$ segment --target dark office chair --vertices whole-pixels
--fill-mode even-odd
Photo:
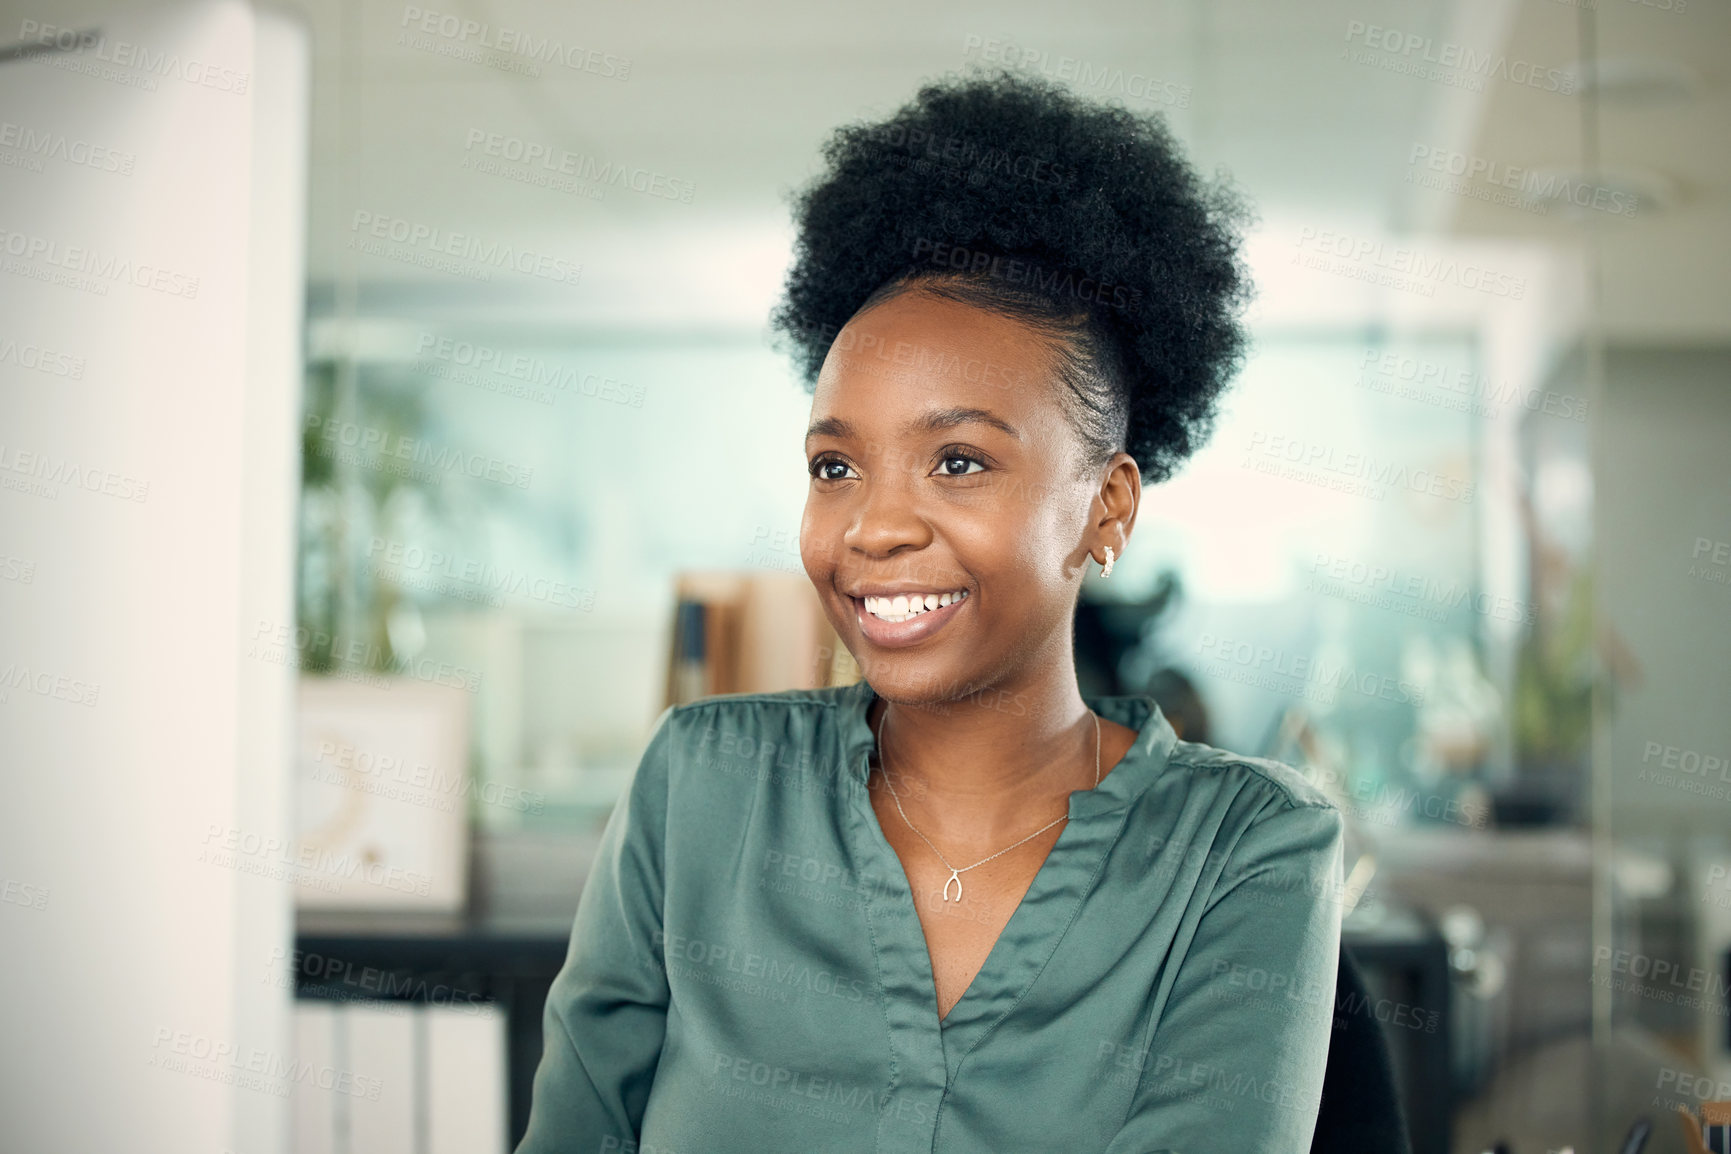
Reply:
[[[1387,1042],[1376,1016],[1366,1013],[1337,1014],[1326,1063],[1320,1108],[1310,1150],[1312,1154],[1411,1154],[1411,1145]],[[1370,1004],[1363,977],[1343,942],[1339,957],[1336,1006],[1365,1006]]]

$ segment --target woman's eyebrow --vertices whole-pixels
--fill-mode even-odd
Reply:
[[[997,428],[1013,438],[1021,439],[1019,431],[1012,425],[988,410],[968,407],[955,407],[929,412],[907,425],[909,432],[934,432],[969,423],[982,423]]]
[[[969,423],[982,423],[996,428],[1019,441],[1022,437],[1015,427],[988,410],[968,407],[953,407],[947,409],[933,410],[909,422],[905,429],[909,432],[936,432]],[[856,435],[853,426],[843,418],[833,416],[816,419],[809,425],[806,437],[808,441],[814,437],[826,436],[844,439]]]
[[[808,441],[815,437],[823,436],[844,439],[854,436],[853,427],[844,419],[837,417],[824,417],[813,421],[808,428],[805,439]]]

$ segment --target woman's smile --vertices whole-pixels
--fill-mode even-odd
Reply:
[[[965,589],[958,592],[929,592],[876,596],[852,597],[861,634],[872,644],[891,648],[909,646],[927,640],[947,625],[964,609],[971,598]]]

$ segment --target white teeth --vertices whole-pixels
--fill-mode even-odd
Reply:
[[[895,622],[908,620],[922,613],[946,606],[965,598],[966,590],[952,592],[900,595],[889,597],[870,596],[863,598],[867,611],[883,620]]]

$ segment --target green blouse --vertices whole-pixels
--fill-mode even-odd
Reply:
[[[874,737],[866,718],[874,693],[864,681],[844,688],[719,696],[666,710],[658,720],[631,785],[611,816],[576,911],[569,953],[545,1003],[545,1043],[521,1154],[911,1154],[1295,1152],[1309,1150],[1331,1030],[1340,923],[1342,816],[1323,794],[1282,764],[1179,741],[1151,697],[1087,698],[1100,715],[1139,731],[1133,747],[1095,788],[1070,793],[1068,822],[971,984],[946,1018],[938,1018],[932,965],[906,874],[880,826],[866,786]]]

